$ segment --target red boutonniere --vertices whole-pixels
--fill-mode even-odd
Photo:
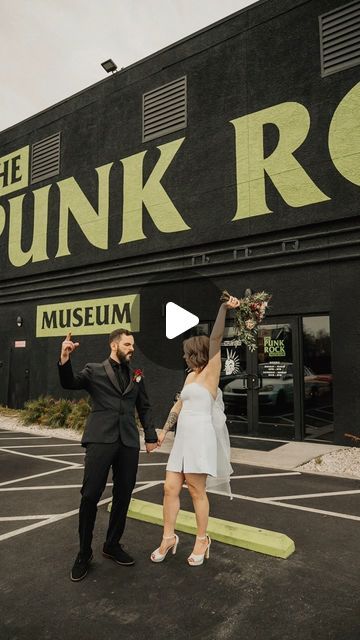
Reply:
[[[133,381],[139,383],[143,377],[144,375],[142,370],[140,369],[135,369],[133,373]]]

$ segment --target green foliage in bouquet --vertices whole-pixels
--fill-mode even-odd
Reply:
[[[252,294],[241,299],[239,297],[240,306],[235,309],[235,337],[233,341],[234,346],[245,344],[250,351],[255,351],[257,347],[257,332],[258,324],[264,319],[271,295],[264,291],[260,291]],[[230,299],[230,295],[225,289],[222,293],[220,300],[225,302]]]

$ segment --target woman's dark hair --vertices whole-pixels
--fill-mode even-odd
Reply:
[[[202,370],[208,364],[209,356],[209,348],[210,340],[208,336],[204,335],[194,336],[183,341],[184,354],[187,360],[194,369],[198,369]]]

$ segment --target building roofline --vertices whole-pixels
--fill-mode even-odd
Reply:
[[[9,131],[43,114],[64,104],[90,90],[100,85],[111,81],[111,78],[128,71],[182,44],[233,19],[234,17],[247,12],[264,4],[270,3],[271,0],[255,0],[253,3],[215,22],[210,24],[179,40],[171,44],[166,46],[159,50],[113,73],[111,77],[106,77],[55,103],[2,130],[0,130],[0,135]],[[307,3],[309,0],[305,0]]]

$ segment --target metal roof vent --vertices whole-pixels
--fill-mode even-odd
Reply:
[[[60,170],[60,132],[55,134],[33,144],[31,150],[31,183],[38,182],[59,174]]]
[[[321,69],[322,76],[326,76],[353,66],[360,64],[360,0],[353,0],[353,1],[327,13],[319,17],[320,37]]]
[[[187,95],[186,76],[185,76],[144,94],[143,95],[143,142],[159,137],[186,127],[187,123]]]

